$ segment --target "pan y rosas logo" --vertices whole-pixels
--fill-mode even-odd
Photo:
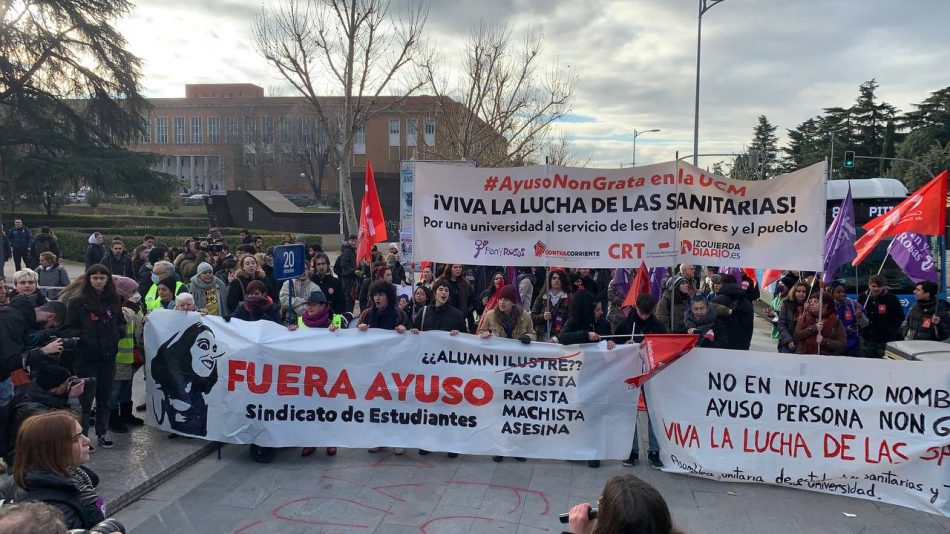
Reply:
[[[477,259],[480,255],[506,257],[504,256],[522,258],[525,254],[525,248],[491,247],[488,240],[477,240],[474,242],[475,248],[473,259]]]

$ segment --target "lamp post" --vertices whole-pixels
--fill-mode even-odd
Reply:
[[[643,131],[639,131],[634,129],[632,161],[631,166],[635,168],[636,158],[636,141],[638,136],[647,133],[660,132],[660,129],[652,129]]]
[[[698,157],[699,151],[698,147],[699,113],[700,66],[701,48],[701,26],[703,14],[711,8],[724,0],[699,0],[699,4],[697,34],[697,50],[696,73],[695,103],[694,114],[693,165],[698,165]]]

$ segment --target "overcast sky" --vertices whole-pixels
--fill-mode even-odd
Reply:
[[[757,116],[764,114],[779,128],[779,135],[827,107],[852,105],[860,83],[876,77],[879,97],[905,111],[934,91],[950,85],[950,46],[946,46],[950,2],[942,0],[725,0],[703,16],[700,153],[740,151],[750,141]],[[540,27],[546,39],[545,63],[570,65],[579,77],[573,112],[561,126],[577,148],[590,154],[591,166],[614,167],[631,162],[633,130],[661,129],[637,138],[637,163],[672,160],[675,152],[692,153],[692,144],[698,0],[555,1],[539,0],[432,1],[427,25],[429,38],[449,59],[460,56],[468,30],[481,19],[507,23],[517,32]],[[156,97],[183,97],[185,83],[253,83],[270,89],[281,82],[255,51],[250,40],[251,24],[260,11],[263,0],[138,0],[133,16],[119,24],[133,52],[143,59],[146,95]]]

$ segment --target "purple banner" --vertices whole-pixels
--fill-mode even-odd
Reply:
[[[836,272],[840,266],[852,261],[856,256],[855,244],[856,234],[854,212],[851,191],[849,184],[848,192],[838,212],[826,234],[824,249],[824,264],[822,280],[826,285],[834,280]]]
[[[926,280],[937,282],[938,278],[930,247],[929,237],[924,235],[910,232],[906,232],[895,236],[888,248],[888,252],[893,260],[901,269],[904,273],[916,283]]]

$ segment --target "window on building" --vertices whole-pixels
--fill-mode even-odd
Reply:
[[[185,144],[185,122],[184,117],[173,117],[173,140],[174,144]]]
[[[400,119],[389,119],[389,147],[400,147]]]
[[[261,139],[264,144],[270,144],[274,142],[274,128],[273,117],[267,116],[263,116],[261,119],[262,135],[262,139]]]
[[[140,143],[145,144],[151,143],[151,118],[148,117],[143,119],[142,131],[140,135]]]
[[[202,117],[191,117],[191,144],[198,144],[202,143]]]
[[[215,144],[220,143],[220,118],[216,116],[208,117],[208,143]]]
[[[361,124],[358,128],[354,136],[353,147],[353,154],[366,154],[366,146],[365,125]]]
[[[299,128],[299,137],[301,145],[307,145],[310,141],[310,119],[305,116],[298,118]]]
[[[406,141],[407,147],[414,147],[417,145],[418,127],[418,119],[412,118],[407,119],[407,134]]]
[[[431,119],[426,119],[425,125],[424,136],[424,142],[426,146],[434,146],[435,142],[435,120],[430,118]]]
[[[168,142],[167,117],[157,117],[156,122],[156,143],[161,144],[167,144]]]
[[[238,123],[239,125],[238,117],[230,116],[226,118],[226,143],[237,143],[239,138],[238,135]]]
[[[254,117],[248,116],[244,116],[243,139],[244,145],[249,145],[255,143],[255,122]]]
[[[292,141],[292,136],[291,123],[289,117],[280,117],[279,122],[280,142],[283,144],[290,144]]]

